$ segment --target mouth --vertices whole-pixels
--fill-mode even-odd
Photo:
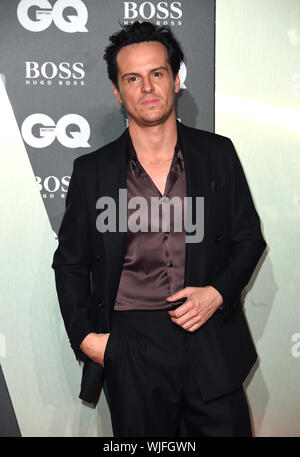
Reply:
[[[143,101],[142,100],[141,105],[146,106],[151,106],[156,104],[160,102],[160,99],[147,99]]]

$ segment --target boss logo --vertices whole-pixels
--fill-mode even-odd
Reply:
[[[25,62],[26,70],[26,78],[37,78],[41,76],[46,79],[52,79],[58,76],[61,79],[68,79],[72,78],[77,79],[83,79],[85,75],[83,67],[83,63],[77,62],[73,64],[66,62],[61,62],[58,66],[52,62],[46,62],[41,65],[38,62],[30,61]]]
[[[58,85],[84,85],[84,81],[85,73],[83,63],[79,62],[72,63],[66,62],[62,62],[57,65],[52,62],[44,62],[43,64],[33,61],[25,61],[25,71],[26,85],[51,85],[55,82],[58,82]]]
[[[178,20],[182,18],[181,2],[159,2],[156,4],[146,1],[139,4],[135,2],[123,2],[124,8],[124,20],[134,20],[139,17],[143,19],[147,20],[155,18],[160,21],[164,21],[170,19]],[[165,22],[168,23],[168,21]]]
[[[68,148],[89,147],[91,146],[88,142],[90,135],[90,126],[86,119],[77,114],[68,114],[62,117],[56,124],[50,116],[41,113],[37,113],[29,116],[24,120],[21,128],[21,132],[24,140],[27,144],[35,148],[44,148],[52,144],[55,138],[64,146]]]
[[[53,5],[47,0],[20,0],[17,10],[17,16],[20,23],[27,30],[34,32],[40,32],[46,30],[53,22],[59,29],[66,33],[87,32],[86,24],[88,19],[88,11],[82,0],[57,0]]]
[[[60,179],[55,176],[49,176],[43,179],[39,176],[35,176],[36,182],[43,198],[54,198],[60,191],[60,198],[64,198],[68,190],[70,180],[70,176],[65,176]]]

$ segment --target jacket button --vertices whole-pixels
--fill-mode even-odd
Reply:
[[[98,305],[100,307],[102,307],[104,304],[104,300],[101,300]]]
[[[217,241],[221,241],[222,239],[222,234],[217,234],[216,239]]]

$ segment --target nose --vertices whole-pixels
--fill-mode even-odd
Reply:
[[[153,90],[153,85],[150,77],[145,77],[143,80],[142,91],[145,93],[151,93]]]

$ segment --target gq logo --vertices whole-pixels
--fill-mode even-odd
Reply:
[[[88,32],[85,26],[88,19],[88,12],[86,7],[82,0],[57,0],[53,6],[51,4],[48,0],[21,0],[17,9],[17,16],[20,23],[27,30],[34,32],[39,32],[48,28],[53,21],[60,30],[68,33],[83,32]],[[65,19],[64,13],[66,8],[73,8],[76,12],[76,14],[68,14]]]
[[[86,119],[79,115],[75,114],[68,114],[64,116],[55,124],[52,118],[47,115],[39,113],[35,113],[27,117],[22,124],[21,131],[24,141],[29,145],[35,148],[44,148],[52,144],[55,138],[64,146],[69,148],[90,147],[88,142],[90,135],[90,127]],[[69,127],[75,125],[79,130],[73,130]],[[33,129],[36,131],[34,135]]]

